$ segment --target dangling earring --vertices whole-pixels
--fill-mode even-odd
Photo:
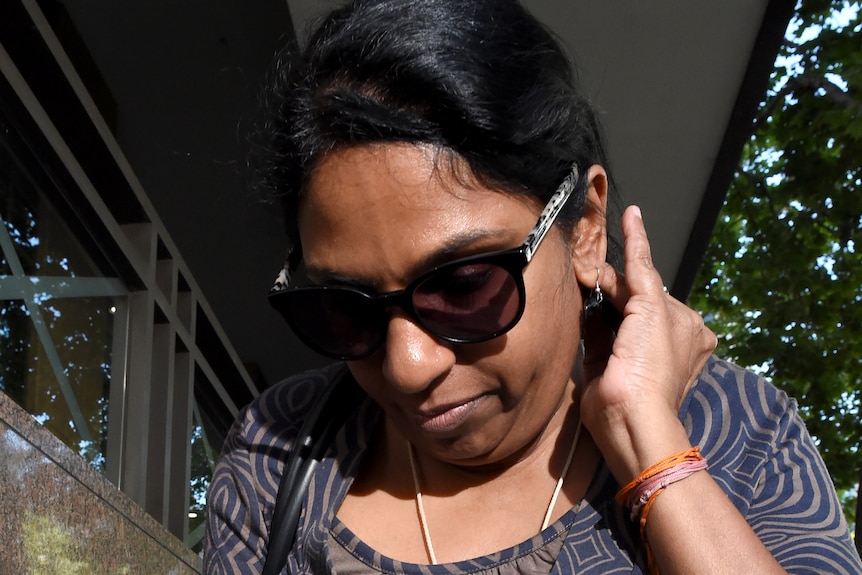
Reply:
[[[585,319],[590,317],[601,310],[601,308],[604,296],[600,286],[600,269],[596,267],[597,275],[595,287],[591,292],[585,302],[584,307]]]

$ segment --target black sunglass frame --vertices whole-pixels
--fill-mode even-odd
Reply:
[[[379,349],[386,337],[386,324],[388,320],[384,310],[393,307],[400,308],[425,331],[437,338],[454,343],[478,343],[498,337],[511,329],[522,318],[526,301],[526,291],[522,272],[528,263],[528,246],[523,244],[515,248],[471,256],[451,261],[424,272],[403,289],[381,294],[374,294],[348,286],[315,286],[299,287],[274,293],[269,296],[270,303],[282,316],[297,336],[311,349],[328,357],[341,360],[358,360],[369,356]],[[415,291],[430,279],[451,269],[478,264],[494,265],[504,270],[511,276],[518,294],[518,308],[512,319],[492,332],[473,337],[457,337],[441,332],[428,324],[416,308],[413,299]],[[323,347],[314,339],[306,335],[307,330],[299,323],[298,316],[289,308],[300,303],[305,294],[318,294],[323,291],[348,292],[360,296],[374,307],[367,312],[381,319],[380,325],[368,325],[368,333],[379,334],[369,344],[369,350],[363,354],[343,353]]]

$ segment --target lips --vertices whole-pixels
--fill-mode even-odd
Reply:
[[[484,395],[480,397],[461,403],[445,406],[438,409],[416,413],[416,418],[420,428],[424,431],[434,433],[438,433],[450,431],[455,429],[463,423],[477,409],[484,399]]]

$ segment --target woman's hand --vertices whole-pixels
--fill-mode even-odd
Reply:
[[[689,447],[687,438],[677,415],[683,398],[717,343],[715,334],[706,327],[700,315],[666,293],[661,278],[652,263],[650,248],[639,208],[631,205],[623,214],[622,227],[625,243],[624,274],[619,274],[607,263],[599,272],[600,284],[607,302],[621,312],[622,320],[615,337],[609,324],[600,317],[586,319],[584,328],[585,350],[584,364],[586,385],[581,395],[581,412],[583,420],[619,482],[625,483],[649,465],[672,452]]]

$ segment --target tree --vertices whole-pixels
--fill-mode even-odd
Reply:
[[[857,509],[860,468],[862,381],[862,124],[862,20],[859,3],[842,0],[800,0],[771,77],[771,87],[761,105],[697,277],[688,303],[702,311],[710,327],[719,335],[719,354],[765,375],[799,401],[800,410],[827,463],[851,524],[862,515]]]

